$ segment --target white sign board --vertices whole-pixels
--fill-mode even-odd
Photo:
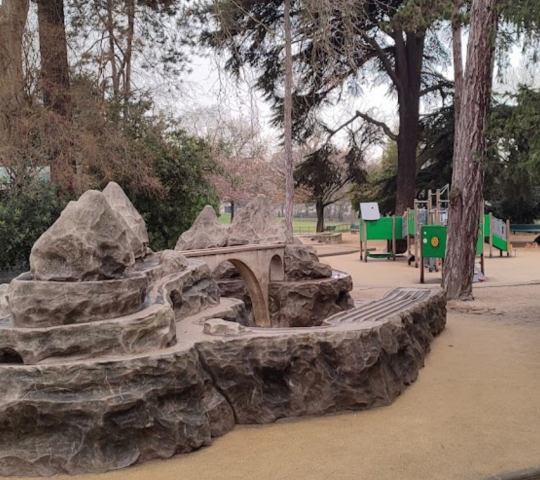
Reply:
[[[361,203],[360,206],[361,219],[368,221],[377,220],[381,217],[379,209],[378,203]]]

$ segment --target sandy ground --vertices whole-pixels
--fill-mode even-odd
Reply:
[[[474,307],[459,305],[449,311],[447,329],[435,342],[417,381],[392,406],[365,412],[350,413],[318,418],[293,419],[266,426],[237,427],[234,431],[215,441],[214,445],[192,454],[107,474],[78,477],[87,480],[171,480],[283,480],[287,479],[332,480],[393,480],[398,479],[425,480],[474,480],[498,473],[540,465],[540,314],[540,285],[506,286],[517,281],[540,281],[540,251],[519,250],[516,258],[491,259],[487,261],[488,283],[476,289]],[[419,272],[404,262],[374,261],[364,265],[353,255],[324,258],[333,266],[351,273],[355,283],[354,297],[359,301],[382,296],[392,285],[418,285]]]

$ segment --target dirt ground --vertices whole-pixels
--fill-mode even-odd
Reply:
[[[168,480],[172,479],[193,480],[388,480],[402,479],[421,480],[473,480],[496,474],[540,465],[540,250],[518,250],[516,258],[486,259],[487,282],[475,289],[476,302],[450,306],[447,329],[436,339],[418,380],[391,406],[365,412],[348,413],[318,418],[293,419],[266,426],[237,427],[234,431],[215,441],[214,445],[195,453],[103,475],[82,476],[80,480]],[[401,260],[397,262],[377,261],[362,263],[355,254],[323,258],[334,267],[352,274],[355,286],[353,296],[359,301],[377,298],[396,286],[419,285],[419,272]],[[427,274],[433,288],[438,283],[437,274]],[[529,283],[521,286],[509,286],[516,282]]]

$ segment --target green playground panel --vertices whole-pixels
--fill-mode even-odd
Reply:
[[[495,235],[493,235],[493,246],[497,248],[502,251],[506,252],[508,249],[508,245],[507,241]]]
[[[421,233],[421,241],[422,257],[427,258],[435,258],[444,259],[445,255],[447,240],[447,230],[446,226],[432,225],[427,226],[423,226]],[[476,255],[480,255],[484,253],[484,239],[481,225],[477,242]]]
[[[490,215],[488,214],[484,214],[484,238],[488,239],[490,234],[491,229],[490,220]]]
[[[369,221],[360,220],[360,232],[361,238],[364,242],[365,231],[364,224],[365,222],[367,229],[367,240],[392,240],[393,232],[393,221],[392,217],[381,217],[381,219]],[[403,217],[395,217],[395,231],[396,239],[399,240],[403,239],[403,234],[402,230],[403,226]]]
[[[427,226],[423,226],[421,230],[421,241],[422,257],[427,258],[435,258],[444,259],[446,249],[447,231],[445,226],[435,225],[431,225]]]
[[[477,242],[476,255],[480,255],[484,253],[484,234],[483,225],[481,225],[480,228]]]

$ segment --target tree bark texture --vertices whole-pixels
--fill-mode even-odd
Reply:
[[[67,122],[72,120],[72,104],[66,33],[65,27],[64,0],[38,0],[38,21],[40,45],[41,67],[41,83],[44,105]],[[69,152],[57,151],[52,154],[50,159],[51,177],[51,182],[68,189],[73,189],[76,176],[76,164]]]
[[[481,162],[485,154],[485,127],[491,92],[493,61],[497,28],[496,0],[474,0],[473,4],[467,54],[467,60],[462,87],[460,111],[456,134],[457,137],[454,154],[452,186],[450,201],[447,250],[443,275],[443,283],[449,299],[473,300],[472,287],[476,248],[482,211],[484,174]]]
[[[316,211],[317,219],[316,232],[323,232],[325,227],[324,222],[324,213],[325,207],[324,203],[321,199],[317,199],[316,202]]]
[[[413,208],[416,190],[416,161],[419,136],[419,128],[421,85],[421,75],[423,60],[425,37],[425,33],[411,32],[404,33],[398,30],[394,35],[396,46],[396,69],[400,124],[398,138],[398,173],[397,182],[396,215],[402,215],[407,208]]]
[[[23,67],[23,37],[28,15],[29,5],[29,0],[3,0],[0,10],[0,147],[16,146],[18,141],[17,134],[17,124],[22,115],[25,104],[25,87]]]
[[[285,75],[284,98],[284,142],[285,164],[286,195],[285,204],[285,217],[287,228],[292,235],[293,232],[292,223],[293,219],[294,203],[294,170],[292,140],[292,79],[293,74],[292,55],[292,31],[290,14],[291,6],[291,0],[285,0],[284,5],[284,20],[285,42]]]
[[[63,0],[38,0],[38,16],[41,62],[41,80],[44,102],[45,106],[67,119],[71,119],[71,103],[69,70],[65,24]]]
[[[463,2],[463,0],[455,0],[454,9],[454,14],[452,24],[453,53],[454,75],[454,85],[455,89],[454,98],[454,111],[456,130],[457,132],[457,127],[460,111],[462,91],[463,89],[463,69],[462,46],[462,33],[460,13]]]

